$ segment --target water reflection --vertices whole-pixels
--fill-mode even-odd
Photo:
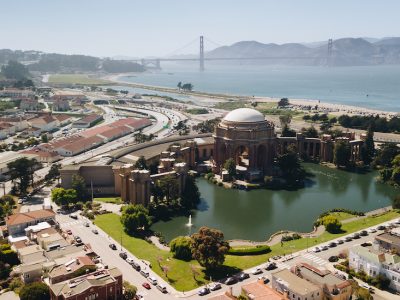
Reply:
[[[271,234],[282,229],[302,231],[303,232],[310,231],[315,218],[322,212],[332,208],[344,208],[362,211],[367,211],[389,205],[393,196],[398,192],[394,188],[387,185],[375,182],[376,172],[364,174],[350,173],[311,164],[306,164],[306,169],[316,175],[312,179],[314,183],[296,191],[274,191],[261,189],[247,192],[243,191],[225,189],[212,184],[201,178],[197,180],[200,191],[203,199],[200,204],[198,209],[193,215],[192,221],[194,225],[192,232],[203,226],[208,226],[220,229],[224,232],[226,238],[239,238],[257,240],[265,240]],[[166,222],[159,222],[153,225],[154,230],[162,232],[168,240],[178,235],[184,235],[188,234],[186,225],[188,216],[174,218]]]

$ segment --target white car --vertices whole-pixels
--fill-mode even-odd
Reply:
[[[250,272],[254,275],[261,274],[262,272],[261,268],[256,268],[254,269]]]
[[[212,291],[216,291],[217,290],[222,288],[220,287],[222,287],[220,283],[212,283],[210,286],[210,290]]]
[[[370,233],[375,233],[378,231],[374,228],[372,228],[367,231]]]
[[[130,264],[131,264],[135,261],[131,258],[129,256],[127,259],[126,257],[126,262]]]
[[[154,285],[157,285],[157,279],[155,277],[151,276],[149,277],[148,278],[148,279],[150,282],[151,283]]]
[[[317,253],[321,251],[319,247],[315,247],[313,250],[314,253]]]

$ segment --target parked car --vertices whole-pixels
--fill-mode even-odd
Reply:
[[[358,233],[354,233],[352,236],[353,239],[359,239],[360,238],[360,234]]]
[[[72,231],[69,229],[67,231],[66,229],[66,233],[69,235],[72,235]]]
[[[70,217],[71,218],[76,220],[77,218],[78,220],[78,216],[75,214],[71,214]]]
[[[146,278],[149,277],[149,272],[145,271],[146,270],[142,270],[141,269],[140,274]]]
[[[212,283],[210,286],[210,290],[213,291],[215,291],[221,289],[222,287],[220,283]]]
[[[245,272],[241,273],[238,279],[241,281],[242,281],[250,277],[251,276],[247,273],[243,273]]]
[[[141,269],[140,265],[135,262],[134,262],[131,264],[134,269],[139,272],[141,271]]]
[[[379,230],[385,230],[386,226],[382,225],[381,225],[376,228]]]
[[[339,244],[344,244],[344,241],[340,239],[336,242]]]
[[[336,262],[340,259],[339,258],[338,256],[333,256],[329,257],[328,261],[331,262]]]
[[[82,241],[80,237],[79,236],[75,236],[74,238],[77,244],[78,243],[82,243]]]
[[[251,273],[251,274],[256,275],[263,273],[262,272],[261,268],[256,268],[252,270]]]
[[[265,269],[269,271],[272,270],[276,269],[277,267],[276,263],[273,262],[268,264],[267,265]]]
[[[366,230],[362,230],[360,233],[361,236],[368,236],[368,232]]]
[[[198,295],[201,296],[202,296],[206,295],[210,293],[210,289],[206,287],[202,288],[202,289],[198,291]]]
[[[328,246],[331,248],[335,247],[338,245],[334,242],[330,242]]]
[[[226,279],[224,283],[227,285],[232,285],[238,282],[238,280],[234,277],[230,277]]]
[[[375,228],[371,228],[367,231],[370,233],[376,233],[377,231]]]
[[[149,290],[150,288],[151,290],[151,286],[148,282],[144,282],[142,285],[143,287]]]
[[[109,243],[109,247],[113,250],[117,250],[117,248],[115,244],[111,243],[110,245]]]
[[[154,285],[157,285],[157,279],[155,277],[151,276],[149,276],[148,279],[150,282],[151,283]]]
[[[157,286],[157,290],[158,289],[163,293],[167,293],[167,287],[163,284],[158,284]]]
[[[326,246],[322,246],[321,250],[324,251],[328,250],[329,248],[329,247],[325,245]]]
[[[92,231],[94,234],[98,234],[98,230],[96,229],[92,229]]]
[[[266,277],[264,276],[260,276],[259,278],[258,276],[258,281],[261,281],[265,284],[269,283],[270,280]]]
[[[352,237],[349,236],[344,239],[346,240],[344,241],[349,242],[353,240]]]
[[[313,250],[314,253],[317,253],[321,251],[322,250],[318,247],[315,247]]]
[[[85,222],[84,225],[85,227],[89,227],[89,223],[87,222]]]
[[[128,257],[124,260],[126,260],[126,262],[132,265],[134,262],[135,261],[131,258]]]
[[[126,260],[127,258],[127,253],[125,252],[120,252],[119,255],[122,259]]]

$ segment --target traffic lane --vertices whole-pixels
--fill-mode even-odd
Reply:
[[[66,229],[71,229],[73,235],[81,238],[84,243],[90,244],[92,248],[102,259],[104,264],[111,266],[114,266],[120,269],[123,274],[123,278],[138,287],[138,292],[145,294],[145,299],[174,299],[175,297],[169,294],[162,294],[154,285],[150,290],[146,290],[142,285],[144,282],[148,282],[148,280],[135,270],[126,261],[119,257],[120,247],[116,250],[112,250],[108,245],[113,241],[101,230],[90,223],[90,227],[85,227],[83,224],[84,220],[79,217],[80,223],[71,225],[68,223],[76,221],[65,215],[57,215],[57,218],[60,223],[61,228]],[[95,228],[98,230],[100,234],[94,234],[91,230]],[[151,270],[151,275],[155,274]]]

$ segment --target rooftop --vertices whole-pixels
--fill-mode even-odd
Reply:
[[[53,278],[75,272],[83,267],[94,267],[95,265],[91,259],[87,256],[81,256],[71,260],[64,264],[54,267],[49,273],[49,278]]]
[[[227,114],[223,119],[224,121],[233,122],[243,123],[254,122],[261,122],[265,121],[265,119],[264,115],[260,112],[254,109],[248,108],[240,108],[232,111]]]
[[[6,218],[6,225],[9,226],[26,223],[40,219],[54,217],[55,215],[54,211],[53,211],[49,209],[44,209],[40,210],[37,210],[29,212],[23,213],[18,213],[11,215]]]
[[[276,282],[277,281],[284,285],[289,289],[297,294],[302,295],[307,295],[310,293],[319,291],[319,287],[306,280],[299,277],[294,274],[287,269],[283,269],[272,274],[272,276],[276,278]]]
[[[250,299],[259,300],[282,300],[289,299],[282,294],[281,294],[262,282],[258,281],[256,281],[244,285],[242,286],[242,290],[248,295]]]

